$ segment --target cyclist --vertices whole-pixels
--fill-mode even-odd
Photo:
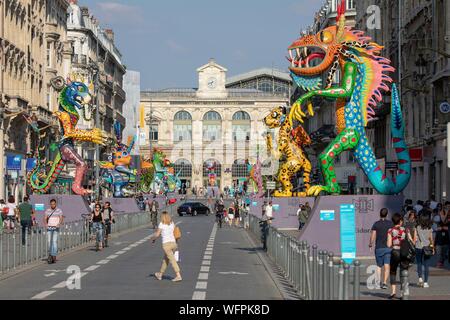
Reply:
[[[110,202],[105,202],[104,208],[103,208],[102,212],[104,223],[105,233],[104,244],[105,242],[105,247],[108,247],[108,242],[109,236],[111,233],[111,227],[112,223],[115,223],[114,215],[111,206]]]
[[[103,237],[103,229],[104,221],[101,209],[101,205],[100,204],[96,204],[94,210],[91,215],[91,220],[93,229],[95,233],[94,233],[96,237],[96,247],[97,251],[102,249]]]
[[[216,217],[217,223],[218,223],[220,228],[222,228],[222,224],[225,207],[222,200],[217,200],[216,203],[215,207]]]

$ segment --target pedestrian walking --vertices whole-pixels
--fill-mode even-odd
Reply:
[[[63,214],[62,210],[57,207],[57,202],[54,198],[50,202],[50,208],[45,211],[44,217],[43,224],[47,231],[48,248],[49,254],[47,262],[50,264],[55,263],[58,250],[57,243],[58,245],[58,239],[60,227],[63,223],[64,217],[63,219]]]
[[[162,236],[162,246],[164,253],[163,261],[159,272],[155,273],[155,277],[159,280],[161,280],[169,264],[171,265],[176,275],[176,277],[171,281],[176,282],[182,281],[181,273],[180,268],[175,258],[175,253],[178,249],[177,242],[181,237],[181,233],[178,226],[177,228],[168,212],[163,212],[161,215],[161,221],[156,232],[151,239],[152,239],[153,244],[158,237]]]
[[[6,220],[8,209],[4,200],[2,198],[0,201],[0,207],[1,221],[0,230],[2,230],[6,221]]]
[[[229,226],[232,227],[234,220],[235,217],[234,216],[235,210],[233,206],[230,206],[228,210],[228,216],[227,214]]]
[[[102,213],[104,223],[105,233],[104,231],[105,237],[104,239],[105,247],[108,247],[108,242],[112,229],[112,224],[115,223],[114,212],[111,206],[111,202],[105,202],[105,204],[103,208]]]
[[[6,227],[8,232],[12,232],[15,228],[16,218],[18,213],[16,204],[15,203],[15,197],[11,195],[10,195],[8,199],[8,203],[6,205],[6,210],[5,208],[6,214]]]
[[[22,228],[22,245],[26,245],[26,234],[31,234],[31,229],[33,225],[34,216],[35,214],[34,210],[32,206],[29,202],[29,200],[28,196],[25,196],[22,203],[18,206],[18,223],[20,223]]]
[[[250,211],[250,204],[246,203],[244,206],[243,212],[244,228],[244,229],[248,230],[250,226],[250,217],[249,219]]]
[[[237,205],[235,205],[235,214],[234,218],[235,222],[235,226],[239,228],[240,227],[241,217],[241,207],[239,203],[239,200]]]
[[[375,255],[377,267],[377,278],[376,289],[387,289],[387,283],[390,272],[390,268],[391,256],[392,249],[388,246],[387,242],[388,234],[389,230],[394,227],[393,222],[387,219],[388,215],[388,209],[384,208],[380,211],[380,220],[374,223],[371,230],[371,234],[369,246],[371,251],[375,243]],[[383,272],[383,280],[381,283],[381,276]]]
[[[299,230],[302,230],[308,221],[309,217],[308,211],[307,211],[305,206],[301,204],[297,212],[297,215],[299,223]]]
[[[413,241],[409,233],[403,226],[403,218],[400,213],[395,213],[392,218],[394,226],[388,230],[387,243],[388,248],[392,249],[391,253],[390,266],[390,274],[391,294],[388,299],[393,299],[396,297],[397,279],[397,271],[400,266],[400,273],[405,270],[408,270],[410,264],[413,257],[409,257],[405,251],[406,245]],[[401,294],[403,297],[405,287],[401,286]],[[402,283],[403,286],[406,283]]]
[[[216,203],[214,210],[215,210],[216,217],[216,221],[221,229],[222,227],[223,218],[225,207],[222,199],[219,200],[217,200]]]
[[[421,215],[419,219],[419,224],[415,230],[416,236],[416,253],[417,273],[419,278],[418,287],[429,288],[429,270],[431,258],[435,253],[434,243],[433,236],[432,227],[432,223],[430,215]]]
[[[267,240],[269,228],[269,222],[270,220],[266,213],[267,212],[264,212],[260,222],[259,222],[261,230],[261,241],[263,246],[263,250],[266,251],[267,251]]]
[[[304,208],[305,206],[305,209],[307,213],[308,219],[311,215],[312,209],[310,206],[309,202],[306,202]]]
[[[268,223],[271,224],[271,222],[273,219],[273,204],[271,200],[268,205],[266,207],[266,214],[268,219]]]
[[[449,225],[448,221],[441,221],[438,225],[436,229],[435,242],[436,250],[437,258],[438,256],[437,268],[444,268],[445,260],[446,260],[449,248],[450,239],[449,238]]]
[[[158,216],[159,204],[156,200],[156,198],[155,196],[150,204],[150,212],[151,220],[153,227],[153,229],[156,229],[158,225]]]
[[[415,243],[417,242],[416,235],[416,229],[418,222],[417,220],[418,218],[417,212],[413,209],[411,210],[410,210],[404,218],[406,219],[405,226],[404,224],[405,229],[409,230],[409,231],[413,238],[413,243]],[[421,215],[428,215],[428,211],[424,212],[423,211]]]
[[[97,250],[102,250],[103,248],[103,243],[104,239],[103,234],[104,221],[102,212],[102,208],[100,204],[96,204],[94,210],[91,214],[92,230],[93,228],[94,234],[93,232],[93,237],[95,237],[97,246]]]

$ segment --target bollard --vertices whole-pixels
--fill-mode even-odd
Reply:
[[[338,300],[343,300],[344,296],[343,292],[344,290],[344,274],[343,261],[341,260],[339,265],[338,274]]]
[[[320,250],[319,252],[318,259],[318,266],[317,293],[317,297],[315,297],[319,300],[323,300],[323,295],[322,288],[324,277],[323,271],[324,259],[324,251]]]
[[[318,247],[317,245],[313,245],[312,252],[312,266],[311,270],[312,284],[312,298],[313,300],[317,300],[318,299],[317,290],[317,279],[318,254]]]
[[[334,295],[335,290],[334,285],[334,276],[335,278],[334,271],[334,255],[331,251],[328,255],[328,266],[327,264],[328,270],[327,269],[328,274],[328,278],[329,282],[328,287],[328,299],[330,300],[334,300],[335,298],[335,293]]]
[[[328,298],[327,292],[328,282],[327,263],[328,256],[328,252],[325,250],[324,252],[323,250],[322,260],[323,258],[322,269],[322,289],[321,287],[322,295],[322,300],[327,300]]]
[[[349,300],[349,281],[350,265],[346,263],[344,265],[344,286],[343,299],[345,300]]]
[[[304,248],[305,264],[305,275],[306,295],[306,299],[308,300],[312,300],[313,298],[313,294],[312,289],[313,291],[312,284],[312,273],[311,268],[313,259],[310,253],[310,248],[309,244],[306,243],[305,250]]]
[[[409,294],[410,296],[409,288],[409,284],[408,280],[409,274],[407,269],[403,269],[405,270],[402,270],[400,275],[401,279],[401,286],[402,300],[409,300]]]
[[[353,287],[353,300],[360,300],[360,273],[361,265],[360,261],[356,260],[355,262],[354,260],[354,271],[353,276],[354,274]]]

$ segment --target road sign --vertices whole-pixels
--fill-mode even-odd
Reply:
[[[450,168],[450,122],[448,122],[447,125],[447,150],[448,154],[447,156],[448,164],[448,168]]]
[[[352,204],[344,204],[340,206],[340,221],[341,247],[342,259],[347,263],[351,264],[355,258],[356,260],[356,231],[355,206]]]
[[[270,182],[266,182],[266,188],[269,190],[275,190],[276,188],[276,182],[272,182],[268,181]]]
[[[386,162],[385,167],[386,170],[398,170],[398,162]]]
[[[440,109],[441,113],[446,114],[450,113],[450,104],[448,102],[444,102],[440,104]]]

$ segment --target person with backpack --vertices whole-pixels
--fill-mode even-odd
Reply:
[[[157,238],[162,237],[162,246],[164,253],[163,261],[159,272],[155,273],[155,277],[159,280],[162,280],[164,274],[169,264],[170,264],[174,270],[176,277],[171,281],[176,282],[182,281],[181,272],[180,268],[176,260],[175,253],[178,249],[177,243],[181,236],[181,232],[179,228],[173,222],[171,217],[168,212],[163,212],[161,215],[161,221],[156,232],[151,239],[154,244]]]
[[[415,238],[417,239],[415,247],[416,249],[416,255],[417,271],[419,279],[418,283],[418,287],[429,288],[429,270],[431,258],[435,253],[433,234],[432,225],[432,221],[430,215],[424,214],[419,217],[419,223],[415,230]]]
[[[387,243],[388,248],[391,248],[390,272],[391,294],[388,299],[394,299],[396,296],[396,292],[397,280],[396,282],[398,268],[400,267],[400,275],[403,270],[408,270],[410,264],[415,257],[414,245],[411,246],[412,238],[408,230],[403,227],[403,218],[400,213],[395,213],[392,218],[394,226],[388,230]],[[403,286],[402,288],[402,295],[405,294]]]
[[[230,206],[228,210],[228,222],[230,227],[232,227],[233,223],[235,217],[234,216],[235,211],[233,206]]]

